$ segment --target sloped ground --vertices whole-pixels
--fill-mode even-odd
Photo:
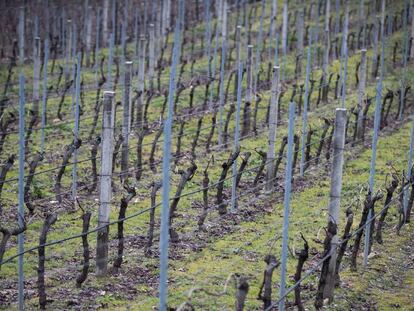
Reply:
[[[190,302],[196,310],[232,310],[234,305],[234,282],[227,282],[230,275],[237,273],[247,276],[250,286],[245,310],[262,310],[262,302],[256,298],[263,278],[264,256],[270,253],[280,257],[280,239],[282,223],[282,205],[280,200],[259,204],[252,204],[251,209],[255,209],[260,216],[253,222],[244,222],[237,224],[233,232],[208,244],[206,248],[199,252],[183,251],[183,258],[170,261],[169,306],[176,307],[186,301]],[[398,221],[398,205],[394,202],[389,210],[384,231],[384,242],[382,246],[375,243],[367,271],[362,269],[362,257],[358,259],[358,272],[349,272],[347,256],[344,260],[341,288],[337,289],[335,303],[325,308],[332,310],[413,310],[414,267],[412,250],[414,246],[412,225],[405,226],[397,236],[395,226]],[[313,267],[320,257],[324,235],[329,189],[329,173],[325,170],[310,173],[313,185],[293,194],[291,205],[291,219],[289,236],[291,248],[288,266],[288,286],[293,284],[293,276],[297,261],[292,254],[302,246],[299,233],[302,232],[310,243],[310,258],[305,264],[305,270]],[[380,138],[378,148],[376,189],[385,189],[386,176],[395,168],[400,172],[405,169],[411,128],[411,123],[407,123],[399,131]],[[352,158],[346,164],[343,181],[343,192],[342,207],[343,211],[352,203],[355,216],[353,230],[358,225],[361,212],[361,203],[365,194],[363,187],[367,185],[371,152],[368,148],[358,156],[347,154]],[[114,301],[112,307],[118,306],[119,309],[150,310],[157,306],[157,298],[153,291],[148,295],[139,295],[134,303]],[[312,310],[318,278],[318,273],[308,278],[303,284],[302,295],[306,309]],[[273,299],[278,295],[279,270],[276,268],[273,280],[274,284]],[[289,296],[288,305],[293,309],[293,296]],[[382,208],[383,201],[378,203],[377,212]],[[339,227],[342,233],[344,219]]]

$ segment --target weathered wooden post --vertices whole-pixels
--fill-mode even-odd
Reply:
[[[362,48],[361,53],[361,61],[359,69],[359,75],[358,98],[358,107],[357,130],[357,138],[362,140],[363,136],[363,132],[364,104],[365,91],[366,83],[366,74],[367,56],[366,58],[367,50]]]
[[[114,120],[113,116],[114,106],[114,101],[115,93],[111,91],[104,92],[103,113],[102,141],[101,162],[100,199],[100,205],[98,211],[98,225],[96,259],[96,272],[97,276],[105,276],[107,272],[108,259],[109,227],[108,225],[110,216],[110,203],[112,195],[112,166],[113,144]]]
[[[275,175],[274,177],[275,155],[275,147],[278,116],[279,87],[280,71],[280,66],[273,66],[273,77],[272,82],[271,97],[269,117],[269,142],[266,163],[267,163],[266,186],[266,190],[270,192],[273,188],[274,182]]]
[[[342,181],[344,157],[345,131],[347,116],[346,115],[346,109],[341,108],[337,108],[336,112],[333,143],[333,155],[331,177],[330,196],[328,220],[328,228],[339,228],[340,210],[340,202],[342,186]],[[334,235],[332,239],[330,248],[332,252],[329,261],[329,265],[327,279],[323,294],[324,298],[328,298],[332,302],[335,282],[336,254],[339,240],[338,235]]]

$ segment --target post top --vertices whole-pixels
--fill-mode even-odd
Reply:
[[[345,108],[336,108],[336,111],[345,111],[346,113],[347,109]]]
[[[104,91],[103,95],[109,97],[114,97],[115,96],[115,92],[113,91]]]

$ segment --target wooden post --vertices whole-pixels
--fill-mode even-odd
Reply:
[[[109,227],[106,225],[109,223],[110,205],[112,194],[112,165],[113,143],[114,121],[113,115],[114,107],[114,101],[115,93],[110,91],[104,92],[103,115],[102,142],[102,158],[101,171],[100,194],[100,204],[98,212],[98,227],[100,228],[97,235],[96,272],[97,276],[105,276],[107,272],[108,256],[108,245]]]
[[[280,70],[280,66],[273,66],[273,74],[271,94],[271,99],[269,117],[269,143],[266,162],[267,164],[266,187],[266,191],[271,191],[274,183],[275,149],[276,136],[278,117],[279,86]]]
[[[363,127],[364,109],[363,104],[365,95],[366,79],[366,74],[367,56],[366,58],[367,50],[362,48],[361,53],[361,62],[359,72],[359,76],[358,97],[358,108],[357,129],[357,138],[362,140],[363,136]]]
[[[129,140],[131,121],[131,96],[130,92],[131,84],[131,76],[133,64],[130,60],[129,62],[125,62],[124,94],[123,105],[123,111],[122,134],[122,141],[121,164],[121,180],[123,184],[128,177],[129,161]]]
[[[343,165],[346,121],[347,120],[346,113],[346,109],[341,108],[337,108],[335,122],[333,144],[333,156],[331,176],[330,198],[328,220],[328,228],[330,222],[334,227],[338,228],[340,211],[340,201],[342,186]],[[326,285],[324,289],[324,298],[328,298],[332,302],[335,283],[336,255],[337,253],[338,236],[336,234],[331,241],[332,254],[329,260],[329,266]]]

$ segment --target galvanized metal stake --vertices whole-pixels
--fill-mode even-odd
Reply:
[[[169,215],[170,183],[170,170],[171,148],[171,141],[172,137],[171,130],[173,121],[174,101],[176,82],[175,84],[177,64],[179,60],[179,56],[181,47],[181,30],[180,26],[184,16],[185,4],[185,0],[179,0],[179,16],[176,21],[174,37],[174,45],[172,63],[170,74],[168,98],[168,109],[167,118],[164,123],[164,131],[163,164],[162,207],[161,216],[160,239],[160,271],[159,294],[159,311],[167,311],[167,301],[168,289],[167,285],[168,273],[168,260],[169,238]]]
[[[47,107],[48,85],[47,87],[48,79],[48,67],[49,47],[49,43],[48,38],[46,38],[44,44],[44,55],[43,76],[43,91],[42,104],[41,125],[41,153],[45,152],[44,151],[45,139],[46,114]]]
[[[280,298],[284,297],[286,290],[286,283],[288,247],[288,234],[289,224],[290,204],[291,194],[292,172],[293,161],[294,143],[295,114],[295,103],[291,102],[289,106],[289,114],[288,137],[288,144],[287,159],[285,175],[284,207],[283,223],[282,242],[281,266],[280,287],[280,291],[279,296]],[[279,311],[285,311],[285,300],[284,298],[279,301]]]
[[[374,134],[372,138],[372,151],[370,168],[369,187],[369,191],[373,194],[374,187],[376,168],[377,145],[381,114],[381,105],[382,83],[382,79],[377,77],[376,103],[374,119]],[[363,266],[366,267],[368,262],[369,249],[370,239],[371,218],[373,217],[371,209],[368,216],[368,223],[365,229],[365,236],[364,255]]]
[[[24,227],[24,175],[25,153],[25,78],[23,74],[24,73],[20,73],[19,80],[19,166],[18,189],[18,203],[19,201],[18,211],[19,215],[18,219],[18,223],[20,228]],[[18,259],[18,294],[19,310],[22,311],[24,310],[24,260],[23,255],[20,255]],[[24,250],[24,231],[18,235],[18,252],[23,254]]]
[[[237,94],[236,115],[235,123],[234,146],[235,151],[239,148],[240,144],[240,113],[241,103],[242,83],[243,65],[240,61],[238,72]],[[237,185],[237,159],[233,162],[232,169],[232,181],[231,204],[231,211],[235,211],[237,203],[236,195],[237,195],[236,191]]]
[[[311,58],[312,50],[312,30],[309,37],[309,43],[307,55],[306,75],[305,82],[305,86],[304,103],[302,119],[303,121],[302,126],[301,149],[300,172],[300,176],[304,177],[305,167],[305,159],[306,139],[307,135],[308,117],[308,108],[309,86],[310,76],[312,57]]]
[[[224,87],[225,67],[227,48],[227,0],[223,0],[222,11],[222,40],[220,74],[219,100],[219,113],[218,136],[218,142],[219,146],[222,146],[224,138],[223,137],[223,120],[224,98]]]
[[[79,115],[80,95],[80,91],[81,69],[81,53],[78,53],[77,60],[76,69],[75,92],[75,108],[74,113],[75,117],[74,132],[73,131],[74,137],[74,144],[76,145],[78,141],[79,131]],[[72,194],[73,204],[76,205],[77,191],[77,160],[78,150],[79,149],[75,148],[73,154],[72,178]]]

